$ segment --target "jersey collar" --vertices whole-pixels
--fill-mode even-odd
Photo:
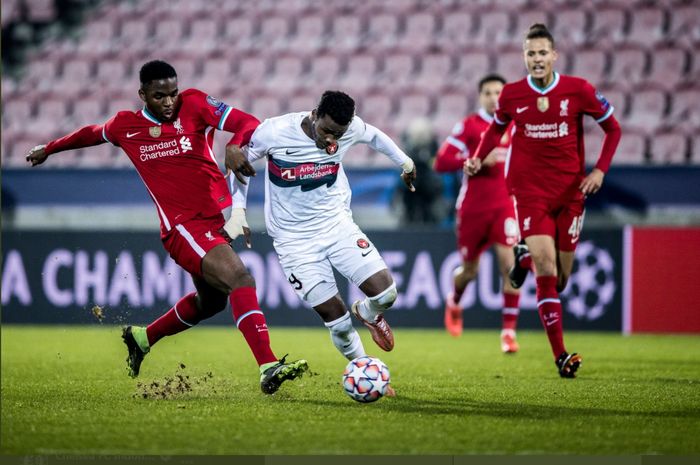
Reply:
[[[483,108],[479,108],[478,113],[479,116],[485,121],[489,123],[492,123],[494,119],[492,115],[491,115]]]
[[[142,113],[144,117],[155,124],[159,125],[160,127],[161,123],[161,122],[156,119],[153,115],[152,116],[145,105],[142,110]]]
[[[552,82],[545,88],[543,89],[537,86],[534,82],[531,75],[527,75],[527,81],[529,85],[534,91],[543,95],[546,94],[556,87],[560,80],[560,76],[558,72],[553,72],[554,78]]]

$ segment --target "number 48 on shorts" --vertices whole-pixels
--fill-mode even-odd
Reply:
[[[574,216],[570,225],[567,231],[571,239],[570,239],[572,244],[578,242],[583,225],[585,213],[578,216]]]

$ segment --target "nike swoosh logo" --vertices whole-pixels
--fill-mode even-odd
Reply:
[[[528,109],[530,107],[528,106],[520,108],[518,108],[516,109],[516,113],[520,114],[521,113]]]
[[[560,320],[557,319],[553,320],[546,322],[546,326],[550,326],[555,323],[559,321]]]
[[[126,134],[127,139],[128,138],[130,138],[135,136],[141,132],[129,133],[128,131]]]
[[[365,257],[374,250],[372,249],[368,251],[361,254],[364,258]]]
[[[574,236],[571,240],[571,242],[572,244],[577,242],[579,238],[577,235],[575,238]]]
[[[288,155],[294,154],[299,152],[299,150],[292,151],[291,152],[288,148],[285,153]]]

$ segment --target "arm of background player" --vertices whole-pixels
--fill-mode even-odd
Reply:
[[[443,143],[439,149],[434,164],[434,168],[436,172],[450,172],[461,171],[465,161],[469,153],[465,144],[453,136],[449,136]]]

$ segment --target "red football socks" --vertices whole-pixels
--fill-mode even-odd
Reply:
[[[243,335],[259,365],[272,362],[276,362],[277,358],[272,351],[270,344],[270,339],[265,317],[260,308],[257,298],[255,288],[251,287],[242,287],[234,290],[229,297],[234,318],[237,326]]]
[[[502,312],[502,329],[509,329],[514,330],[516,329],[519,312],[519,300],[520,296],[519,294],[503,292],[504,302]]]
[[[540,276],[536,278],[536,286],[537,304],[541,321],[547,334],[555,360],[562,352],[566,352],[563,341],[562,310],[558,292],[556,290],[557,280],[556,276]]]
[[[200,320],[197,316],[197,308],[195,299],[196,293],[192,292],[184,297],[167,312],[145,328],[150,347],[163,337],[173,335],[185,330],[195,325]]]

